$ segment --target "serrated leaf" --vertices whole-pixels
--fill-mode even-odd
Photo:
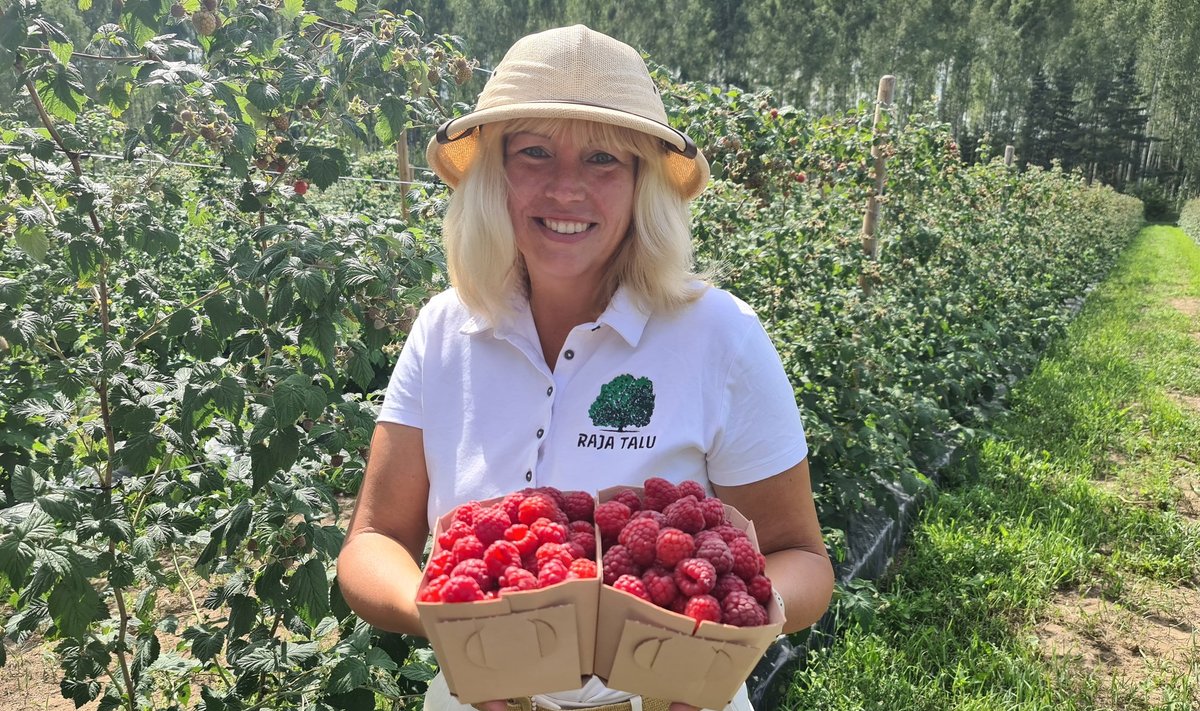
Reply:
[[[373,646],[367,653],[366,663],[372,667],[381,668],[390,671],[396,671],[398,666],[392,658],[383,650]]]
[[[357,0],[338,0],[335,4],[338,8],[342,9],[349,13],[353,14],[357,11],[358,5]]]
[[[227,376],[220,381],[212,388],[211,393],[214,405],[231,421],[237,422],[245,406],[245,390],[239,381],[234,376]]]
[[[250,103],[264,113],[270,113],[282,103],[282,94],[276,86],[262,81],[253,81],[246,86],[246,96]]]
[[[332,319],[315,317],[304,320],[300,328],[301,354],[316,358],[321,367],[328,366],[334,354],[336,347],[336,330]]]
[[[85,577],[73,575],[64,579],[52,590],[48,602],[49,611],[59,631],[63,636],[76,637],[83,635],[90,624],[95,621],[106,617],[108,613],[101,598]]]
[[[255,643],[251,647],[236,657],[235,667],[251,672],[268,674],[277,670],[280,662],[274,639]]]
[[[300,566],[293,575],[288,587],[288,597],[300,612],[303,619],[311,626],[315,626],[329,611],[329,585],[324,564],[315,558],[310,558],[307,562]]]
[[[437,669],[424,664],[417,664],[409,663],[399,669],[399,675],[412,681],[421,682],[429,682],[437,675]]]
[[[375,376],[374,369],[369,356],[364,348],[353,348],[350,353],[345,372],[354,383],[365,392],[369,387]]]
[[[393,95],[386,95],[375,109],[375,118],[374,133],[386,147],[404,138],[408,119],[408,103],[404,98]]]
[[[69,64],[72,57],[74,47],[72,42],[59,42],[51,40],[49,46],[52,54],[61,64],[65,65]]]
[[[38,492],[38,479],[36,473],[32,468],[25,466],[16,466],[12,476],[11,483],[14,495],[17,502],[26,502],[33,501]]]
[[[200,661],[208,661],[214,659],[222,650],[225,640],[225,634],[223,630],[213,628],[207,625],[188,627],[183,633],[182,637],[191,642],[191,651],[193,656]]]
[[[50,246],[49,238],[45,229],[39,226],[31,227],[19,224],[16,229],[15,238],[17,246],[32,259],[39,263],[44,263]]]
[[[284,0],[278,11],[281,16],[289,22],[296,19],[304,9],[304,0]]]
[[[301,160],[305,161],[304,173],[317,187],[324,189],[333,185],[340,177],[348,172],[349,163],[343,151],[336,148],[323,148],[315,149],[308,146],[301,154]]]
[[[218,337],[223,340],[237,332],[240,327],[240,315],[235,305],[223,294],[218,294],[206,300],[204,306],[205,313],[209,318],[210,322]]]
[[[226,550],[226,555],[232,555],[249,530],[253,512],[253,507],[250,502],[243,501],[231,511],[225,530]]]
[[[329,690],[334,693],[347,693],[367,683],[369,679],[369,670],[360,658],[353,657],[345,657],[334,668],[329,681]]]

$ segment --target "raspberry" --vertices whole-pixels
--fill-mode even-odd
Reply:
[[[552,500],[557,508],[563,509],[565,504],[565,497],[564,492],[555,487],[549,486],[544,486],[533,489],[533,492],[547,496]]]
[[[552,498],[544,494],[534,493],[525,497],[518,507],[518,519],[520,523],[531,525],[540,518],[546,518],[553,521],[562,514],[557,505]]]
[[[663,512],[667,519],[667,525],[689,533],[697,533],[705,528],[705,520],[703,512],[697,500],[693,497],[689,496],[678,499],[667,507]]]
[[[660,529],[667,527],[667,520],[664,514],[660,512],[648,509],[635,512],[631,518],[632,519],[647,518],[656,521],[659,525]]]
[[[656,543],[659,531],[659,524],[651,519],[644,518],[629,521],[621,531],[618,537],[619,543],[627,548],[634,562],[641,567],[649,566],[654,562],[657,551]]]
[[[748,581],[763,571],[763,560],[761,555],[756,551],[752,542],[747,538],[733,540],[729,545],[734,559],[732,571],[740,577]]]
[[[711,529],[719,527],[727,522],[726,514],[724,505],[719,498],[706,498],[699,501],[701,509],[703,513],[706,527]]]
[[[441,590],[445,583],[449,579],[449,575],[441,575],[431,579],[421,590],[418,596],[418,601],[429,602],[442,602]]]
[[[633,595],[647,601],[651,601],[646,589],[641,579],[633,575],[625,574],[618,577],[612,584],[614,588]]]
[[[487,564],[483,560],[477,559],[468,559],[458,563],[450,573],[451,578],[462,576],[472,577],[476,580],[481,591],[486,591],[495,588],[495,582],[489,573]]]
[[[651,601],[658,606],[669,609],[671,605],[678,596],[678,589],[671,572],[659,566],[654,566],[646,571],[643,575],[642,580]]]
[[[713,539],[721,540],[724,544],[724,539],[721,538],[720,534],[715,531],[706,529],[699,532],[694,535],[694,539],[697,546],[702,545],[706,540]]]
[[[571,521],[568,525],[568,529],[569,533],[588,533],[594,535],[595,529],[593,523],[586,521]]]
[[[596,540],[594,534],[590,532],[573,532],[569,534],[569,542],[580,546],[582,552],[578,557],[594,559],[596,551]]]
[[[689,598],[686,603],[683,614],[696,620],[698,629],[700,622],[706,620],[719,623],[722,619],[722,609],[719,601],[707,593]]]
[[[573,560],[588,557],[584,548],[583,545],[573,540],[568,540],[567,545],[571,553]]]
[[[695,557],[704,559],[712,563],[718,575],[732,571],[734,561],[733,554],[727,544],[718,536],[711,536],[706,538],[696,546]]]
[[[461,521],[469,525],[473,524],[475,514],[482,509],[482,505],[476,501],[471,501],[460,506],[456,509],[452,519],[454,521]]]
[[[504,539],[514,543],[522,556],[531,555],[535,552],[539,544],[537,537],[530,531],[529,527],[523,524],[514,524],[505,531]]]
[[[449,603],[475,601],[484,599],[484,594],[475,578],[468,576],[450,576],[440,588],[441,601]]]
[[[713,596],[721,602],[732,591],[746,592],[748,588],[746,582],[736,575],[731,573],[726,573],[719,576],[711,594]]]
[[[764,575],[760,574],[754,576],[746,582],[747,591],[761,604],[765,607],[773,596],[773,588],[770,580]]]
[[[568,530],[566,526],[562,524],[554,522],[546,518],[541,518],[530,524],[530,530],[537,538],[540,544],[555,543],[563,543],[567,541],[568,535]]]
[[[475,536],[486,546],[503,538],[505,532],[512,522],[504,508],[500,506],[494,506],[482,510],[475,514],[473,526]]]
[[[536,553],[537,568],[539,573],[544,569],[551,560],[557,560],[563,564],[564,569],[568,567],[575,558],[569,545],[560,543],[546,543],[539,547]]]
[[[608,501],[597,506],[594,513],[595,522],[600,530],[602,541],[616,540],[621,530],[630,519],[631,513],[629,507],[622,503],[615,501]]]
[[[457,562],[452,551],[448,550],[442,550],[430,558],[426,566],[426,576],[431,579],[439,577],[443,575],[447,575]]]
[[[473,534],[472,526],[468,523],[462,521],[456,520],[438,536],[438,544],[445,550],[450,550],[456,541],[469,534]]]
[[[686,609],[686,605],[689,598],[683,595],[678,595],[668,608],[672,611],[679,614],[684,614]]]
[[[716,583],[717,575],[711,563],[706,560],[698,558],[689,558],[680,562],[675,569],[675,581],[681,593],[686,596],[690,597],[709,593]]]
[[[734,526],[729,524],[724,524],[712,530],[718,533],[727,544],[731,544],[735,540],[747,538],[747,534],[743,531]]]
[[[625,489],[615,494],[611,500],[615,501],[619,501],[629,507],[632,512],[636,512],[642,510],[642,502],[637,493],[633,490],[629,489]]]
[[[483,557],[488,573],[494,578],[500,578],[502,574],[512,566],[520,566],[521,560],[521,553],[514,543],[504,540],[499,540],[492,543],[485,551]]]
[[[759,626],[768,623],[768,617],[765,609],[748,593],[735,591],[730,593],[722,602],[722,614],[724,623],[740,627]]]
[[[678,495],[681,498],[691,495],[699,502],[701,502],[708,498],[708,494],[703,486],[694,480],[685,480],[677,486]]]
[[[588,493],[580,491],[565,492],[562,508],[570,521],[592,521],[595,505],[593,497]]]
[[[485,547],[474,534],[468,534],[454,543],[452,550],[456,564],[469,559],[476,559],[481,558],[485,550]]]
[[[529,590],[537,589],[538,585],[538,579],[534,574],[518,566],[511,566],[500,576],[498,581],[501,586],[500,592],[512,591]]]
[[[695,544],[693,539],[689,534],[674,528],[666,528],[660,531],[656,543],[656,562],[671,571],[681,560],[691,557],[695,550]]]
[[[582,558],[573,560],[569,568],[569,575],[578,578],[596,578],[598,573],[597,567],[594,561],[589,559]]]
[[[508,514],[511,521],[519,521],[519,508],[520,504],[525,498],[525,493],[521,492],[514,492],[505,496],[502,500],[499,505],[503,507]]]
[[[538,586],[544,588],[562,582],[568,579],[569,571],[569,567],[560,560],[556,558],[548,561],[539,571],[537,576]]]
[[[619,577],[626,574],[637,575],[639,571],[630,554],[624,546],[615,545],[604,553],[602,562],[604,582],[610,585]]]
[[[670,482],[659,477],[651,477],[644,482],[643,489],[644,493],[643,508],[652,509],[658,511],[662,511],[670,504],[677,500],[679,496],[677,487]]]

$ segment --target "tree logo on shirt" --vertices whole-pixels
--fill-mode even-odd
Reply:
[[[631,427],[643,427],[650,422],[654,410],[655,400],[652,381],[645,377],[635,377],[630,374],[621,374],[601,387],[599,395],[589,408],[588,414],[594,426],[613,429],[619,432],[624,432]]]

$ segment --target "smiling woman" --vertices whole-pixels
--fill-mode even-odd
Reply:
[[[474,112],[446,123],[428,149],[430,164],[454,190],[442,230],[453,288],[433,298],[422,310],[404,346],[381,410],[369,462],[339,564],[340,589],[353,609],[376,627],[423,635],[415,604],[422,550],[434,520],[467,501],[497,498],[530,486],[596,492],[657,477],[713,494],[754,521],[766,569],[786,613],[785,632],[815,623],[829,604],[833,577],[813,504],[804,433],[791,386],[770,340],[750,307],[730,294],[708,285],[693,269],[689,203],[708,182],[708,163],[689,138],[669,125],[662,101],[638,52],[611,38],[577,25],[533,35],[517,42],[494,72]],[[591,677],[578,689],[532,697],[543,708],[689,709],[685,704],[635,697]],[[620,383],[639,388],[637,416],[611,417],[597,404]],[[432,681],[424,708],[434,711],[459,711],[465,707],[450,696],[443,676]],[[744,685],[726,707],[728,711],[750,710]],[[475,705],[488,711],[504,711],[500,700]],[[613,446],[612,425],[621,433],[622,447]]]

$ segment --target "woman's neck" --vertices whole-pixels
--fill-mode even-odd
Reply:
[[[531,286],[529,299],[531,311],[546,363],[553,370],[561,350],[571,330],[578,325],[595,321],[603,312],[611,299],[612,293],[600,293],[600,288],[584,289],[565,285],[558,289],[541,286]]]

